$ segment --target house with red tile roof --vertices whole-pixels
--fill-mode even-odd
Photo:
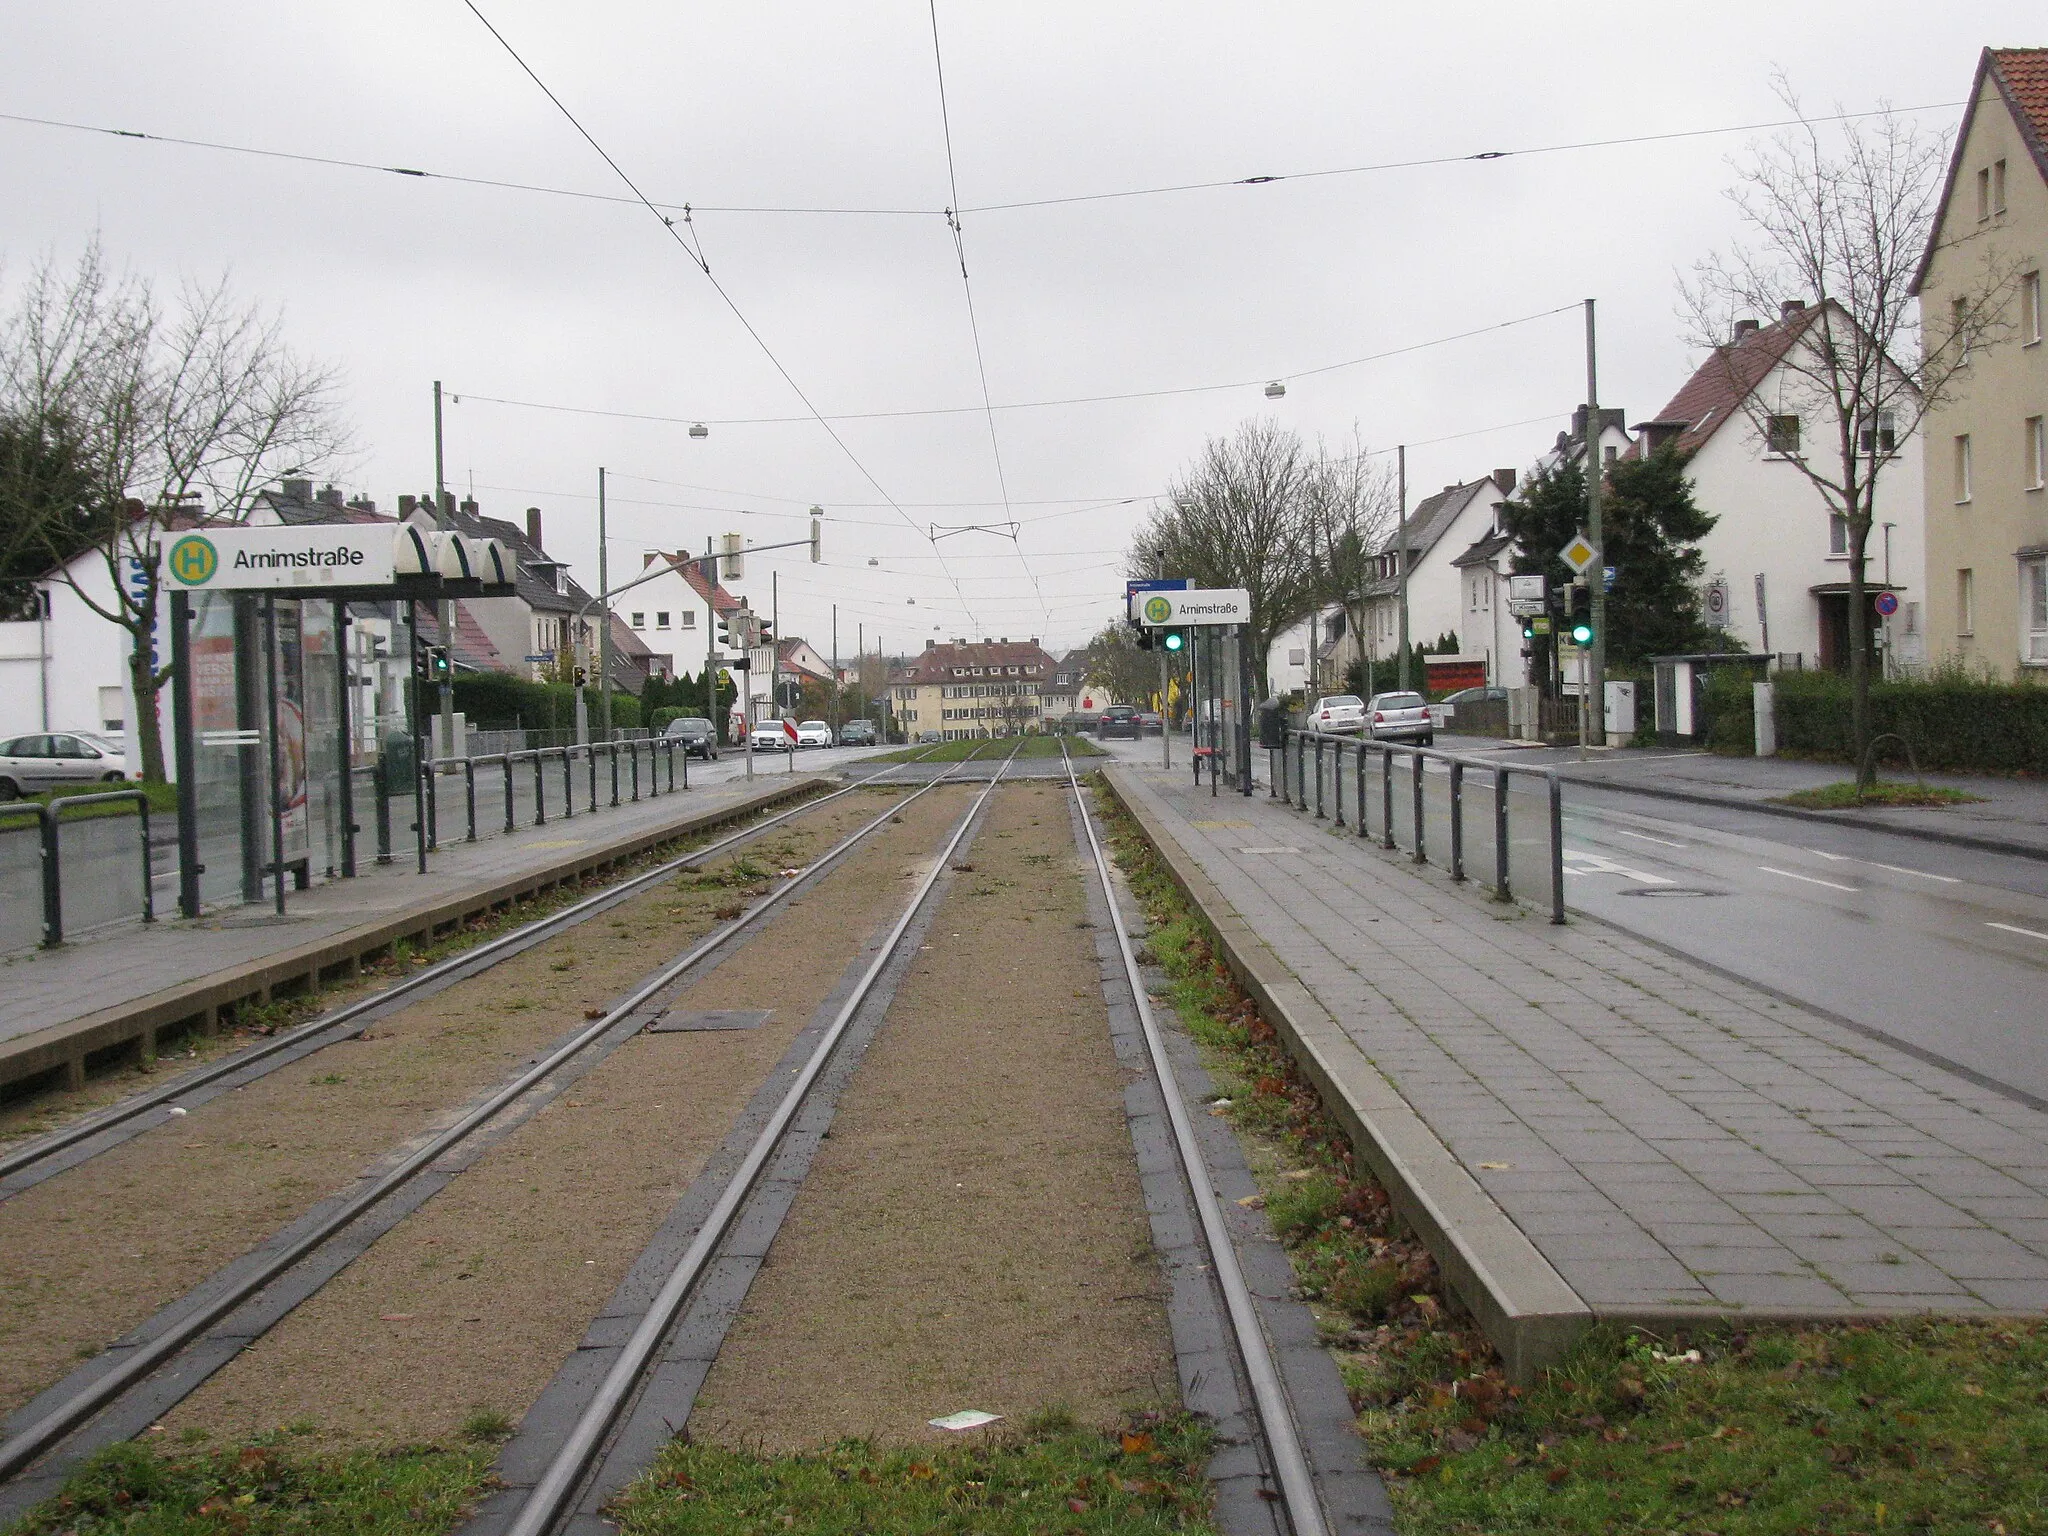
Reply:
[[[1016,643],[1005,637],[972,644],[962,638],[943,644],[931,640],[922,653],[890,671],[889,683],[892,712],[912,741],[932,731],[947,740],[1017,734],[1041,728],[1050,692],[1064,710],[1071,695],[1053,693],[1060,664],[1034,639]]]
[[[1848,529],[1799,465],[1808,454],[1839,466],[1838,420],[1819,398],[1809,373],[1824,337],[1853,334],[1854,322],[1840,306],[1787,301],[1774,319],[1739,319],[1728,340],[1714,347],[1657,416],[1637,425],[1633,455],[1672,445],[1688,454],[1696,504],[1719,520],[1700,545],[1708,588],[1722,599],[1725,628],[1742,649],[1794,658],[1805,668],[1847,669],[1850,640]],[[1888,669],[1915,668],[1925,661],[1921,439],[1882,412],[1862,433],[1862,452],[1882,460],[1865,572],[1868,609],[1863,619],[1886,654]],[[1888,619],[1878,596],[1889,591],[1898,608]]]
[[[1952,334],[1991,278],[2000,297],[1998,325],[1958,372],[1946,397],[1936,397],[1922,424],[1929,458],[1924,494],[1927,537],[1927,628],[1931,654],[2003,676],[2026,674],[2048,677],[2048,341],[2044,341],[2043,270],[2048,267],[2048,48],[1988,48],[1982,53],[1951,160],[1935,230],[1916,282],[1924,332],[1931,339]]]

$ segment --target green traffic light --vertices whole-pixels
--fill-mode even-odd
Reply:
[[[1169,631],[1166,635],[1164,641],[1165,648],[1170,652],[1177,652],[1183,648],[1185,641],[1184,635],[1178,631]]]
[[[1594,635],[1590,623],[1581,622],[1574,625],[1571,632],[1574,643],[1582,647],[1588,644]]]

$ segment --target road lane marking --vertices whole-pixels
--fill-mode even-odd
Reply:
[[[1581,868],[1566,868],[1565,873],[1582,875],[1599,874],[1613,874],[1649,885],[1672,885],[1673,881],[1619,863],[1603,855],[1577,850],[1567,850],[1562,857],[1589,867]]]
[[[2048,933],[1999,922],[1987,922],[1987,926],[2009,932],[2042,940],[2048,942]]]
[[[1688,845],[1681,843],[1619,828],[1612,828],[1615,833],[1622,836],[1659,844],[1663,846],[1682,849]]]
[[[1849,893],[1860,893],[1858,888],[1842,884],[1768,866],[1756,866],[1761,871]]]
[[[1855,862],[1889,871],[1945,883],[1962,883],[1959,877],[1949,877],[1886,863],[1832,853],[1824,850],[1809,848],[1808,853],[1836,862]]]

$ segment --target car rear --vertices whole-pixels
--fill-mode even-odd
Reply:
[[[1367,707],[1365,729],[1372,739],[1402,741],[1423,745],[1432,744],[1434,725],[1427,702],[1421,695],[1411,692],[1394,692],[1375,696]]]
[[[1362,731],[1365,715],[1365,703],[1355,695],[1338,695],[1319,698],[1308,714],[1307,723],[1311,729],[1326,733],[1350,734]]]
[[[1142,731],[1137,711],[1130,706],[1112,706],[1101,715],[1097,730],[1098,738],[1124,737],[1131,739],[1140,739]]]

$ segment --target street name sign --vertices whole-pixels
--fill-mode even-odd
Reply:
[[[1130,616],[1133,621],[1147,627],[1175,627],[1195,625],[1233,625],[1249,623],[1249,595],[1245,589],[1193,589],[1134,591],[1128,598]]]
[[[319,524],[296,527],[229,527],[192,530],[168,538],[162,555],[166,584],[173,590],[259,590],[321,586],[354,587],[392,584],[396,573],[393,525]]]
[[[1559,553],[1561,560],[1582,576],[1599,553],[1584,533],[1580,531]]]

